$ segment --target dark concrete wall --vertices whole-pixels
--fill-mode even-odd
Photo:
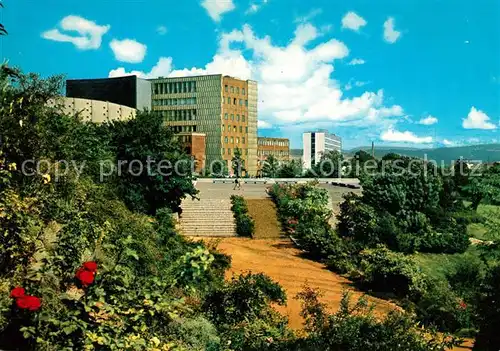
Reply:
[[[134,108],[138,108],[137,99],[137,76],[128,76],[124,77],[97,79],[67,80],[66,83],[66,97],[81,98],[96,100],[106,101]]]

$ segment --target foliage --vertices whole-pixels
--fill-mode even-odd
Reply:
[[[58,107],[51,107],[46,104],[59,91],[61,78],[41,80],[35,75],[24,76],[18,71],[3,66],[1,72],[0,126],[2,141],[0,148],[0,325],[0,349],[87,350],[145,350],[169,350],[180,345],[192,346],[192,334],[186,329],[178,333],[171,332],[179,320],[198,320],[201,301],[207,292],[222,285],[225,270],[229,264],[229,258],[200,243],[190,243],[176,233],[169,206],[176,203],[188,189],[185,184],[191,184],[189,175],[169,178],[170,182],[157,197],[150,197],[146,188],[138,191],[145,208],[154,210],[156,218],[132,211],[121,201],[117,183],[125,187],[160,184],[148,179],[141,183],[131,177],[98,183],[99,162],[114,159],[118,139],[130,147],[121,154],[132,157],[145,157],[149,151],[154,155],[183,155],[162,125],[143,116],[136,120],[107,126],[98,126],[82,122],[76,117],[63,115]],[[33,301],[26,310],[9,297],[13,287],[22,287],[29,295],[41,298],[39,309]],[[66,159],[89,162],[82,172],[69,167],[62,175],[56,166]],[[206,343],[216,343],[218,336],[207,326]],[[37,161],[47,161],[42,174],[32,173]],[[89,270],[82,273],[82,264],[88,261],[96,262],[97,266],[86,264]],[[33,166],[22,169],[25,160],[34,160]]]
[[[106,126],[111,138],[111,147],[114,152],[119,163],[116,171],[118,176],[114,177],[118,192],[130,209],[154,215],[158,209],[165,207],[175,210],[179,207],[182,198],[187,195],[194,196],[197,192],[192,183],[191,162],[189,157],[181,152],[181,149],[172,132],[164,123],[163,119],[160,115],[144,112],[139,112],[135,119],[128,121],[113,121]]]
[[[243,172],[247,172],[244,166],[244,161],[242,158],[242,151],[239,147],[234,150],[234,155],[232,158],[232,166],[233,174],[237,177],[241,177],[243,173]]]
[[[384,165],[384,169],[370,176],[362,178],[363,196],[347,195],[341,206],[338,228],[340,236],[356,242],[359,247],[373,247],[378,244],[386,244],[390,249],[401,252],[410,253],[417,251],[426,252],[444,252],[449,253],[464,252],[469,245],[464,212],[458,205],[450,208],[449,204],[455,201],[453,197],[448,196],[443,184],[446,184],[441,177],[435,174],[436,169],[432,166],[415,160],[405,159],[398,159]],[[407,166],[403,167],[397,166],[398,161]],[[455,211],[461,211],[462,215],[457,215]]]
[[[484,350],[491,351],[500,349],[500,336],[498,332],[500,329],[500,274],[500,265],[496,265],[490,269],[486,278],[480,289],[480,300],[478,305],[479,313],[479,332],[476,337],[476,341],[474,346],[474,350]]]
[[[302,164],[300,161],[294,160],[290,160],[292,161],[282,163],[280,168],[279,169],[278,174],[278,178],[294,178],[299,177],[301,176],[303,172],[302,168]]]
[[[268,277],[262,274],[252,274],[248,273],[233,278],[220,289],[214,291],[207,296],[203,308],[208,317],[222,333],[226,337],[225,341],[235,350],[276,350],[293,335],[286,327],[286,321],[271,307],[270,303],[284,305],[286,301],[286,295],[282,288]]]
[[[232,205],[231,209],[233,213],[236,223],[236,228],[238,236],[251,237],[255,234],[255,224],[253,220],[248,212],[248,207],[246,202],[244,198],[240,196],[235,195],[231,195],[231,199]]]
[[[343,161],[343,157],[341,153],[337,151],[328,151],[321,155],[320,161],[314,165],[311,170],[309,170],[307,175],[312,175],[317,178],[337,178],[341,176],[341,171],[340,167]]]
[[[278,159],[273,155],[269,155],[263,162],[262,171],[262,175],[265,177],[276,178],[278,175],[279,170],[280,166]]]
[[[471,201],[470,208],[476,211],[480,203],[484,201],[491,204],[500,204],[500,163],[492,166],[483,166],[479,172],[472,172],[472,170],[465,170],[469,172],[464,175],[465,179],[461,182],[460,187],[461,192],[465,198]]]
[[[363,297],[358,300],[354,305],[350,303],[351,299],[349,293],[344,293],[339,310],[334,314],[329,314],[326,310],[324,305],[319,302],[318,293],[308,287],[297,296],[303,301],[303,313],[309,334],[296,342],[289,350],[342,350],[351,351],[378,350],[382,351],[391,350],[445,350],[459,344],[459,340],[446,335],[441,337],[434,329],[422,329],[412,317],[400,312],[394,311],[381,320],[373,316],[372,310]]]

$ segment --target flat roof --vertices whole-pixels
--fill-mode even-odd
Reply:
[[[268,139],[281,140],[285,140],[289,141],[289,138],[273,137],[264,137],[258,136],[258,139]]]

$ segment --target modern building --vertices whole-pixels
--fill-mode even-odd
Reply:
[[[258,137],[257,147],[258,165],[258,173],[259,175],[264,163],[264,162],[269,156],[273,156],[279,161],[289,161],[290,157],[289,139],[283,138]]]
[[[111,102],[120,105],[127,106],[139,110],[151,110],[151,85],[150,81],[133,76],[127,76],[123,77],[94,79],[88,79],[66,80],[66,97],[79,98],[94,100]]]
[[[241,150],[243,165],[249,175],[257,175],[257,98],[258,94],[257,81],[243,80],[219,74],[185,77],[160,78],[147,80],[132,76],[100,79],[68,80],[66,97],[82,98],[105,101],[141,110],[146,109],[159,113],[165,118],[165,122],[180,138],[192,155],[209,170],[214,161],[225,161],[231,171],[231,162],[237,148]],[[202,148],[200,141],[203,134],[205,144]],[[203,150],[204,155],[203,160],[199,159]]]
[[[117,120],[125,120],[135,118],[137,110],[134,108],[105,101],[76,98],[58,97],[59,98],[52,99],[47,102],[47,106],[58,107],[66,114],[71,116],[78,115],[83,121],[87,121],[96,123],[100,123]]]
[[[241,80],[232,77],[220,75],[206,75],[201,76],[161,78],[151,80],[152,88],[152,110],[164,116],[166,124],[170,126],[176,133],[203,133],[205,137],[205,156],[204,165],[210,169],[215,161],[223,161],[227,163],[228,169],[232,172],[231,161],[237,149],[241,151],[243,166],[249,175],[257,175],[257,82]],[[194,144],[190,146],[193,153],[199,153]]]
[[[305,169],[311,169],[315,164],[319,162],[323,154],[328,151],[335,151],[342,152],[342,138],[325,130],[320,130],[315,132],[307,132],[303,133],[303,155],[302,159],[303,163]]]
[[[258,141],[257,154],[259,160],[264,160],[271,155],[277,159],[281,161],[288,161],[290,157],[289,139],[285,138],[258,137]]]

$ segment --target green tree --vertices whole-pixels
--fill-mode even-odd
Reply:
[[[337,151],[328,151],[322,155],[319,162],[313,166],[313,171],[316,177],[327,178],[338,178],[341,174],[341,169],[340,171],[341,164],[343,160],[343,157],[341,153]]]
[[[299,161],[295,160],[291,160],[293,161],[286,162],[282,164],[279,170],[278,175],[279,178],[291,178],[300,177],[302,174],[302,165]]]
[[[483,351],[492,351],[500,349],[500,333],[499,335],[500,326],[500,265],[497,265],[491,269],[480,290],[480,298],[478,310],[479,322],[479,332],[476,337],[476,341],[474,345],[474,350]]]
[[[242,151],[239,147],[234,150],[234,155],[232,158],[232,166],[233,174],[237,177],[241,177],[243,174],[243,172],[246,172],[244,161],[242,158]]]
[[[278,174],[280,165],[278,159],[273,155],[269,155],[263,162],[264,164],[262,168],[262,175],[265,177],[276,178]]]
[[[166,207],[174,211],[178,210],[182,199],[186,196],[195,196],[197,192],[193,185],[193,170],[191,158],[182,152],[179,144],[173,133],[164,123],[163,118],[159,115],[140,111],[134,119],[127,121],[114,121],[103,127],[108,130],[111,140],[111,148],[118,162],[117,172],[113,180],[117,187],[118,192],[129,207],[134,210],[150,214],[155,214],[157,210]]]
[[[489,167],[483,167],[481,174],[468,173],[467,182],[462,188],[464,194],[471,202],[470,208],[476,211],[480,203],[485,200],[493,203],[500,204],[500,165],[496,165]]]

